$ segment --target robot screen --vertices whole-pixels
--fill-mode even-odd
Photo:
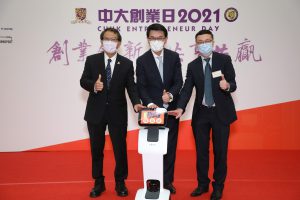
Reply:
[[[158,108],[154,109],[145,109],[139,112],[139,125],[142,126],[164,126],[166,125],[167,117],[167,110],[163,108]]]

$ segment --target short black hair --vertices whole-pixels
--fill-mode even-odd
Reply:
[[[200,30],[200,31],[196,33],[195,38],[196,40],[197,38],[197,36],[207,34],[211,35],[212,39],[214,39],[213,33],[209,30]]]
[[[109,31],[115,33],[117,36],[118,41],[121,42],[122,40],[122,39],[121,35],[117,29],[110,27],[105,29],[101,32],[100,37],[100,38],[102,41],[105,33],[105,32]]]
[[[146,34],[148,39],[151,30],[158,31],[162,31],[164,32],[164,36],[167,37],[168,37],[168,33],[166,28],[162,25],[157,23],[154,23],[147,27],[147,31]]]

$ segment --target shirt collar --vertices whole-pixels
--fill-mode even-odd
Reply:
[[[164,49],[163,49],[159,57],[157,54],[156,54],[151,50],[152,53],[154,58],[157,59],[155,58],[162,57],[163,59],[164,55]]]
[[[212,52],[209,57],[205,58],[204,57],[200,55],[200,56],[202,60],[202,62],[206,60],[203,60],[209,58],[211,63],[212,58],[213,52]]]
[[[117,53],[112,57],[110,58],[114,64],[114,62],[115,62],[117,57]],[[106,63],[108,59],[109,59],[108,55],[104,52],[104,57]]]

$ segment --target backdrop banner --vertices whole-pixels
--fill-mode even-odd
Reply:
[[[161,23],[167,28],[169,36],[166,47],[180,54],[184,79],[186,74],[187,64],[197,57],[198,53],[195,48],[195,35],[199,30],[206,29],[211,30],[215,37],[215,51],[230,55],[236,72],[237,91],[233,95],[239,118],[233,125],[230,148],[249,149],[271,148],[300,149],[300,144],[296,143],[300,138],[296,128],[300,121],[300,90],[299,67],[300,25],[300,0],[274,1],[237,1],[209,1],[151,0],[128,1],[64,0],[29,0],[25,1],[15,0],[0,0],[0,82],[1,88],[0,111],[0,151],[23,151],[87,139],[88,135],[86,123],[83,119],[88,93],[80,87],[79,82],[87,55],[101,52],[99,34],[107,27],[114,27],[119,30],[123,38],[119,53],[134,61],[149,48],[146,36],[146,27],[153,23]],[[190,124],[194,95],[188,105],[187,111],[181,119],[179,149],[189,149],[194,147]],[[129,113],[128,131],[138,130],[137,116],[134,112],[130,102],[128,108]],[[129,148],[135,149],[137,140],[129,140]]]

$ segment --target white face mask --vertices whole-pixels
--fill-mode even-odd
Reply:
[[[164,42],[159,40],[152,40],[154,41],[150,41],[150,47],[153,52],[157,52],[161,51],[164,47]]]
[[[115,53],[117,50],[117,42],[115,42],[108,40],[103,40],[103,43],[102,41],[104,51],[108,53]]]
[[[201,55],[205,56],[209,56],[212,52],[213,48],[213,46],[212,42],[208,42],[210,43],[205,43],[198,45],[198,50],[201,54]]]

